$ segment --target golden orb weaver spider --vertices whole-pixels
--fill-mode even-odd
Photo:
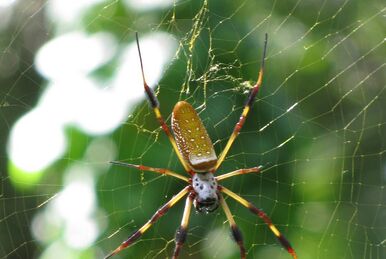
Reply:
[[[230,225],[232,235],[240,250],[240,258],[245,259],[246,253],[241,232],[236,224],[228,206],[220,193],[224,193],[243,205],[263,220],[281,244],[294,259],[298,257],[288,241],[273,224],[271,220],[263,211],[232,191],[218,184],[218,182],[233,176],[250,173],[259,173],[262,166],[245,169],[241,169],[215,177],[214,174],[222,163],[231,146],[242,128],[249,111],[262,82],[268,35],[265,34],[263,54],[257,82],[251,90],[239,120],[235,126],[233,132],[218,159],[216,155],[210,138],[202,122],[193,107],[185,101],[178,102],[174,107],[172,114],[172,127],[174,138],[160,113],[159,102],[153,91],[146,83],[138,37],[136,32],[136,38],[144,87],[147,96],[162,129],[168,137],[181,163],[186,171],[191,177],[186,177],[167,169],[131,164],[115,161],[110,163],[117,165],[135,168],[139,170],[149,171],[174,177],[187,182],[187,186],[165,204],[140,228],[131,235],[124,242],[108,255],[104,259],[111,257],[132,244],[162,216],[188,193],[180,227],[176,230],[175,241],[175,248],[172,259],[177,259],[187,236],[187,230],[192,204],[197,211],[207,213],[212,212],[221,206]]]

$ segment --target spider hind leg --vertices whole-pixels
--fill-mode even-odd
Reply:
[[[167,213],[169,209],[177,203],[182,198],[189,192],[191,186],[187,186],[160,208],[157,211],[141,228],[136,231],[131,235],[114,250],[108,255],[104,258],[106,259],[111,257],[115,255],[127,247],[131,245],[140,238],[143,234],[145,232],[161,217]]]
[[[242,234],[235,221],[233,217],[227,204],[221,194],[220,197],[220,203],[226,216],[230,226],[231,230],[232,237],[239,247],[240,251],[240,257],[241,259],[245,259],[246,257],[246,251],[244,245]]]
[[[276,227],[272,222],[272,220],[260,209],[256,207],[251,203],[235,193],[228,189],[222,186],[219,186],[219,190],[224,193],[231,197],[241,204],[247,208],[253,213],[255,214],[262,219],[273,233],[280,243],[294,259],[297,259],[297,255],[295,251],[289,242],[284,236]]]
[[[195,196],[194,192],[191,192],[187,198],[186,201],[185,208],[183,213],[183,217],[180,225],[176,232],[175,239],[175,247],[172,259],[177,259],[179,255],[181,249],[186,240],[187,236],[187,231],[191,210],[192,206],[192,202]]]

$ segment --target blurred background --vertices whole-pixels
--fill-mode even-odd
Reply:
[[[65,1],[61,0],[1,0],[0,8],[0,258],[101,258],[115,248],[131,233],[145,223],[158,208],[185,186],[178,180],[132,169],[113,166],[108,161],[116,160],[170,169],[185,174],[145,99],[135,41],[135,30],[139,33],[146,77],[161,102],[161,111],[169,125],[171,112],[176,101],[187,100],[196,108],[212,139],[217,155],[221,152],[239,117],[248,91],[257,79],[265,32],[269,34],[264,82],[245,125],[218,174],[238,169],[264,165],[263,173],[241,176],[224,181],[224,185],[264,210],[289,240],[301,258],[386,258],[386,142],[385,3],[381,1],[297,1],[135,0],[110,1],[98,0]],[[188,237],[180,258],[239,258],[239,249],[232,240],[224,213],[220,210],[210,215],[192,214]],[[184,202],[180,202],[135,244],[115,258],[170,258],[174,247],[174,234],[181,221]],[[227,199],[235,219],[243,233],[249,258],[290,258],[261,220],[231,199]]]

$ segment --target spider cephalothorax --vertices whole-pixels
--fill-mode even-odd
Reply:
[[[240,196],[228,189],[218,184],[218,182],[233,176],[250,173],[257,173],[261,171],[261,167],[256,167],[241,169],[214,177],[214,174],[224,160],[226,155],[241,129],[244,123],[254,99],[261,85],[262,81],[265,53],[266,53],[267,35],[265,39],[263,59],[256,85],[252,88],[239,120],[236,125],[224,149],[218,159],[214,150],[213,145],[200,118],[193,107],[185,101],[178,102],[173,109],[172,122],[173,136],[162,116],[159,107],[159,102],[153,91],[147,84],[145,80],[142,61],[137,34],[136,36],[145,92],[163,131],[166,133],[182,165],[191,178],[186,177],[167,169],[157,168],[141,165],[136,165],[120,162],[112,162],[116,164],[135,168],[142,170],[150,171],[174,177],[186,182],[187,186],[174,196],[153,215],[150,220],[146,223],[105,258],[111,257],[132,244],[141,237],[144,232],[149,228],[174,205],[187,194],[187,198],[180,226],[176,233],[175,240],[176,244],[172,259],[176,259],[187,237],[187,230],[192,204],[198,212],[209,213],[221,206],[231,227],[231,232],[240,250],[240,258],[245,259],[246,254],[241,233],[233,217],[227,204],[222,196],[223,192],[240,203],[263,220],[286,250],[296,259],[297,255],[287,240],[272,223],[271,219],[261,210]]]
[[[212,173],[195,173],[192,178],[192,186],[196,194],[193,204],[198,212],[209,213],[215,211],[219,207],[218,188],[218,184]]]

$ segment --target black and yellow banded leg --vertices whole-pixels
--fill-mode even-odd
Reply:
[[[234,219],[227,204],[223,197],[220,194],[219,200],[220,198],[220,203],[223,209],[231,228],[231,230],[232,236],[239,247],[240,251],[240,257],[241,259],[245,259],[246,257],[246,253],[245,249],[241,232],[238,227],[234,220]]]
[[[187,198],[180,227],[177,229],[175,237],[175,247],[172,259],[177,259],[179,255],[181,249],[186,240],[189,221],[192,206],[193,198],[194,200],[194,195],[192,192]]]
[[[156,168],[143,165],[137,165],[123,162],[117,161],[112,161],[109,163],[116,165],[133,168],[135,168],[142,171],[148,171],[157,173],[174,177],[189,183],[189,179],[186,177],[179,174],[168,169],[160,168]]]
[[[131,245],[132,244],[142,236],[144,232],[148,230],[160,217],[166,214],[169,209],[173,206],[190,191],[190,186],[187,186],[169,201],[160,208],[157,211],[146,224],[145,224],[131,235],[123,243],[107,256],[104,258],[106,259],[111,257],[118,253],[125,248]]]
[[[250,211],[258,216],[265,222],[281,244],[288,252],[295,259],[297,258],[295,251],[292,247],[289,242],[280,232],[273,224],[270,218],[261,210],[254,206],[254,205],[235,193],[226,188],[222,186],[219,186],[219,190],[224,193],[231,197],[237,201],[250,210]]]
[[[264,62],[266,54],[267,42],[268,36],[269,35],[265,34],[265,38],[263,54],[262,60],[257,82],[251,90],[246,102],[239,120],[235,126],[233,131],[225,147],[220,155],[215,167],[214,170],[217,170],[222,163],[226,156],[234,141],[235,140],[244,124],[251,107],[260,87],[262,83],[264,68]]]
[[[237,170],[215,177],[217,181],[219,181],[235,176],[243,174],[254,173],[259,173],[261,171],[262,167],[263,166],[259,166],[257,167],[249,168],[245,169],[241,169]]]
[[[150,104],[155,114],[155,115],[161,126],[161,127],[169,139],[181,163],[186,171],[191,174],[193,173],[192,171],[180,153],[174,138],[169,128],[165,122],[161,114],[159,107],[160,107],[159,102],[154,92],[148,85],[146,82],[144,73],[143,64],[138,37],[138,33],[136,33],[136,38],[138,50],[140,61],[142,76],[143,79],[144,89],[148,98]]]

